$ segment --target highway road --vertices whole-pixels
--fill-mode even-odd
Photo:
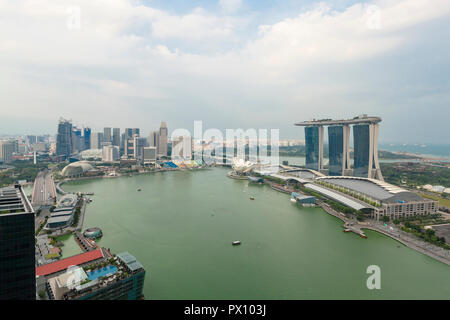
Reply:
[[[56,196],[56,191],[53,178],[51,172],[46,169],[40,172],[39,172],[36,178],[34,183],[34,187],[32,197],[32,205],[53,205],[53,200]]]

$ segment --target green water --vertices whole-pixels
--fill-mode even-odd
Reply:
[[[245,181],[232,180],[226,177],[226,169],[215,168],[201,171],[168,172],[120,178],[87,180],[67,183],[64,188],[71,191],[96,192],[87,208],[84,227],[101,226],[104,235],[99,244],[117,253],[127,251],[136,256],[146,269],[145,295],[147,299],[407,299],[450,299],[450,267],[412,250],[383,235],[368,231],[368,240],[342,232],[341,222],[318,208],[301,208],[289,201],[291,196],[277,192],[266,186],[252,185]],[[369,265],[378,265],[381,269],[381,290],[368,290],[366,284],[367,277],[366,270]],[[241,240],[243,245],[234,247],[230,244],[234,240]],[[250,196],[256,197],[254,201],[249,200]]]
[[[83,252],[75,240],[74,236],[72,234],[68,234],[55,238],[59,242],[63,242],[64,246],[61,247],[62,251],[61,258],[62,259],[73,256],[78,254],[83,253]]]

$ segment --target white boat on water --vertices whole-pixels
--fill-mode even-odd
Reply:
[[[233,246],[238,245],[242,244],[241,243],[241,241],[233,241],[232,244]]]

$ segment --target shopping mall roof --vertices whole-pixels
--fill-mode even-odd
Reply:
[[[60,216],[50,216],[52,217],[48,218],[47,223],[48,224],[50,225],[56,223],[66,223],[66,224],[72,219],[72,215],[64,215]]]
[[[329,198],[339,202],[347,206],[356,210],[368,209],[371,208],[369,205],[365,205],[350,198],[333,191],[317,185],[310,183],[306,184],[305,183],[305,187],[309,189],[317,192]]]
[[[55,273],[66,269],[71,266],[75,266],[87,263],[104,257],[101,249],[96,249],[96,250],[84,253],[77,255],[64,259],[51,263],[40,266],[36,268],[36,276],[43,276]]]
[[[416,201],[423,201],[423,198],[414,193],[388,183],[379,180],[361,177],[339,176],[327,176],[325,177],[317,178],[317,181],[322,181],[346,188],[347,189],[364,194],[374,199],[387,203],[393,203],[401,201],[405,202]]]

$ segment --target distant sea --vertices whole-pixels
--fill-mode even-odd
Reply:
[[[428,156],[450,159],[450,145],[421,144],[379,144],[379,150],[384,150],[394,152],[402,152],[418,154]]]

